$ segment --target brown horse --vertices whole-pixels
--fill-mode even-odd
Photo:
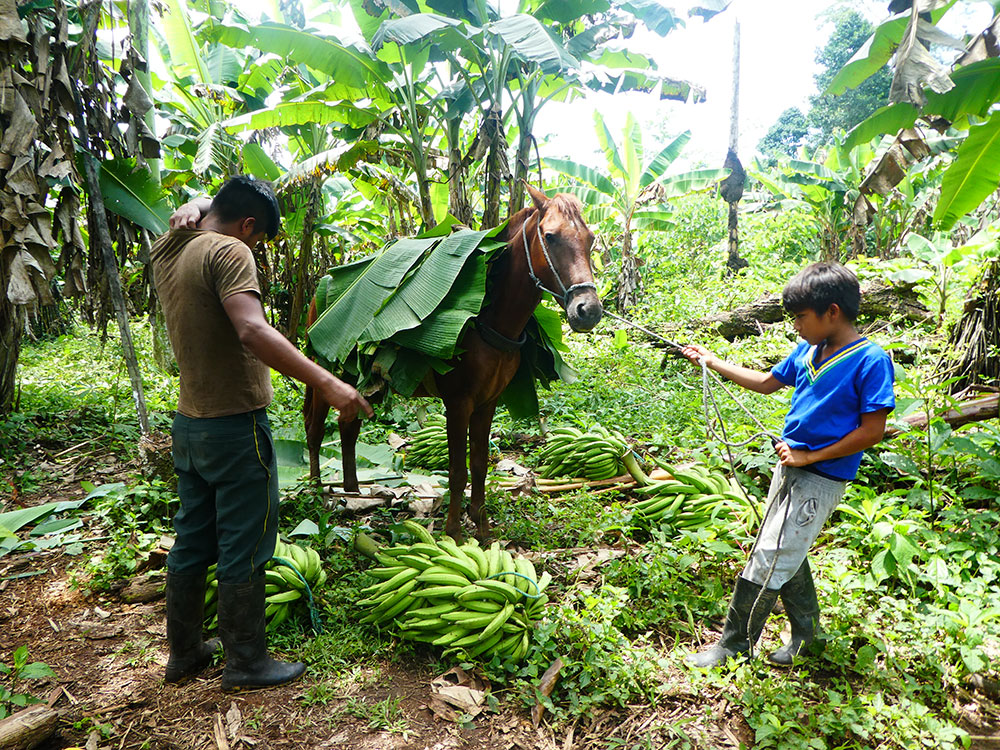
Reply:
[[[464,352],[449,363],[453,368],[444,374],[430,373],[414,395],[441,397],[446,409],[449,462],[449,485],[450,503],[445,532],[460,541],[462,504],[468,479],[466,464],[467,440],[471,481],[471,501],[469,512],[481,538],[488,534],[489,524],[483,509],[490,430],[498,398],[515,375],[521,359],[520,346],[524,329],[541,299],[543,289],[551,292],[561,302],[572,330],[582,332],[592,330],[604,313],[593,282],[589,256],[594,236],[582,219],[579,199],[565,193],[549,198],[543,192],[528,186],[533,204],[509,218],[506,233],[507,246],[497,261],[490,302],[479,313],[473,326],[469,326],[459,346]],[[304,409],[311,476],[319,476],[319,449],[323,439],[329,406],[307,388]],[[358,489],[355,448],[360,429],[360,420],[340,424],[344,489],[351,492]],[[315,299],[309,309],[309,326],[316,318]]]

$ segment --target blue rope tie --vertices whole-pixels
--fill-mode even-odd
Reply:
[[[313,631],[317,634],[322,634],[324,630],[320,613],[316,607],[312,591],[307,581],[294,563],[284,558],[273,556],[272,560],[276,563],[290,568],[304,585],[310,617],[311,624]]]

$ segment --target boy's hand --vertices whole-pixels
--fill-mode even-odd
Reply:
[[[791,448],[785,441],[780,441],[775,444],[775,449],[783,466],[800,467],[813,463],[810,451],[806,450]]]
[[[695,364],[700,366],[704,358],[705,365],[710,365],[710,362],[715,359],[715,355],[705,348],[699,345],[692,344],[682,347],[681,354]]]

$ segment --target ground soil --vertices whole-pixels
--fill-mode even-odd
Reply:
[[[685,747],[718,749],[753,746],[753,735],[739,707],[720,696],[695,695],[683,673],[665,674],[663,698],[655,708],[646,704],[599,712],[570,725],[533,724],[529,709],[513,697],[499,695],[496,709],[486,711],[464,726],[440,719],[429,709],[431,681],[439,674],[431,660],[382,659],[360,665],[344,680],[308,674],[296,684],[265,690],[226,695],[220,688],[221,666],[212,667],[184,685],[166,685],[161,678],[167,655],[162,595],[143,603],[127,603],[121,592],[87,595],[72,580],[84,561],[57,549],[12,554],[0,559],[0,652],[4,661],[15,646],[28,645],[31,660],[45,662],[57,673],[54,680],[30,683],[30,693],[45,699],[61,714],[58,729],[41,750],[79,748],[87,750],[218,750],[290,748],[365,750],[536,750]],[[987,725],[974,701],[968,707],[966,728],[977,738],[972,747],[1000,747],[1000,733]],[[389,729],[374,727],[358,706],[370,706],[388,698],[399,699],[399,713]],[[80,496],[65,481],[18,500],[19,506]],[[85,557],[101,553],[99,531],[92,529]],[[678,726],[691,741],[687,746],[672,743]],[[319,682],[329,689],[316,692]]]

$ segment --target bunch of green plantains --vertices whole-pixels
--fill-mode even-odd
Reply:
[[[419,541],[411,545],[397,545],[375,551],[372,556],[382,565],[366,572],[380,581],[361,592],[368,597],[357,603],[370,611],[361,621],[389,626],[402,638],[445,648],[444,655],[464,659],[487,661],[498,655],[503,661],[516,662],[524,658],[529,648],[533,623],[541,617],[548,598],[543,592],[552,578],[547,572],[538,577],[529,559],[512,555],[495,543],[488,549],[480,548],[474,540],[459,546],[447,536],[437,540],[419,523],[409,520],[403,524]]]
[[[669,475],[667,479],[653,479],[642,475],[647,483],[633,491],[646,497],[628,506],[633,511],[633,520],[641,526],[656,526],[669,525],[677,529],[696,529],[713,524],[739,522],[750,524],[757,511],[753,499],[748,497],[737,481],[730,478],[720,470],[697,464],[681,469],[660,463],[661,468]]]
[[[610,431],[599,424],[594,424],[585,432],[573,427],[562,427],[553,429],[549,433],[545,447],[540,454],[540,464],[535,471],[544,478],[553,478],[562,476],[579,477],[597,481],[612,478],[622,473],[628,462],[634,459],[623,435],[617,431]]]
[[[323,586],[327,579],[319,554],[312,547],[304,547],[291,543],[284,543],[278,538],[273,556],[265,571],[265,584],[267,629],[272,630],[289,618],[300,605],[307,603],[308,594]],[[205,604],[206,627],[211,629],[217,626],[217,581],[215,577],[216,564],[208,568]]]
[[[444,415],[434,414],[428,416],[423,427],[410,435],[410,443],[405,455],[404,463],[408,466],[416,466],[432,470],[443,470],[448,468],[449,463],[446,419]]]

